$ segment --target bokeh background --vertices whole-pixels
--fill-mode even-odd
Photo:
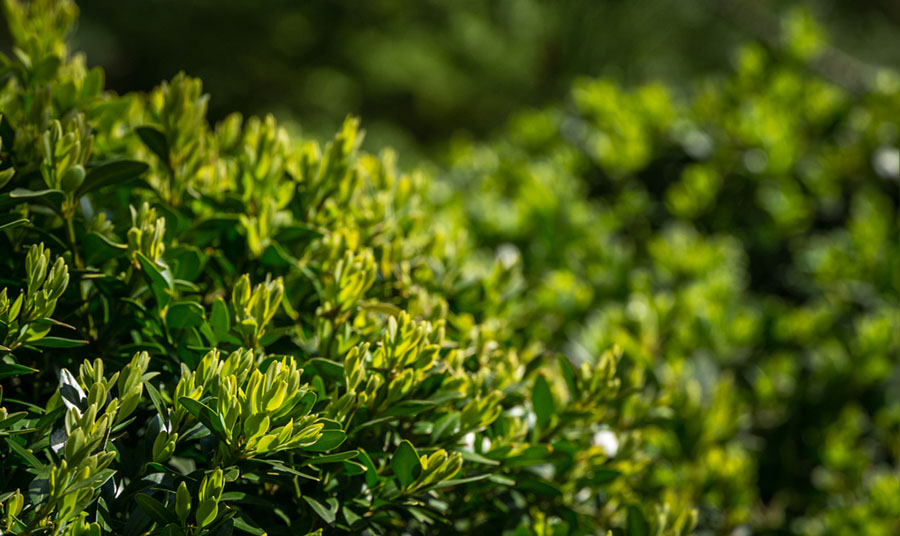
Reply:
[[[270,0],[130,0],[126,2],[83,0],[73,46],[106,71],[108,87],[117,91],[148,90],[181,70],[202,79],[211,99],[208,112],[214,121],[235,110],[245,114],[274,113],[282,121],[297,121],[307,133],[329,137],[348,113],[363,117],[369,150],[391,144],[407,163],[413,164],[420,150],[433,148],[461,130],[482,136],[497,129],[513,111],[559,101],[567,95],[574,76],[608,76],[628,85],[657,79],[679,87],[701,74],[726,70],[734,61],[735,46],[748,40],[776,41],[781,13],[797,2],[778,0],[625,1],[621,0],[384,0],[361,2]],[[833,47],[853,66],[900,65],[900,3],[890,0],[815,0],[805,3],[817,21],[827,29]]]

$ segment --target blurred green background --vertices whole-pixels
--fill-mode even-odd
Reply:
[[[348,114],[361,116],[369,151],[393,145],[406,168],[430,159],[440,162],[438,201],[456,213],[478,247],[519,260],[529,293],[518,327],[571,356],[596,354],[616,344],[654,371],[654,381],[677,392],[671,437],[647,437],[664,461],[647,474],[647,487],[677,487],[698,498],[702,534],[806,534],[896,534],[900,489],[896,482],[900,419],[898,198],[898,76],[879,68],[900,69],[900,2],[893,0],[803,2],[759,1],[697,1],[387,0],[371,2],[211,1],[138,0],[115,4],[99,0],[80,0],[81,16],[72,47],[105,69],[109,89],[148,91],[181,70],[203,80],[212,123],[235,111],[250,114],[274,113],[283,125],[326,140]]]
[[[368,134],[367,149],[393,145],[407,164],[412,164],[422,148],[432,148],[459,130],[482,136],[497,129],[511,113],[524,107],[540,106],[565,98],[576,75],[609,76],[627,85],[657,79],[677,87],[701,74],[727,69],[733,61],[735,46],[750,39],[770,42],[776,38],[778,17],[792,2],[647,0],[642,2],[578,0],[385,0],[358,2],[271,0],[132,0],[125,2],[83,0],[73,48],[86,51],[90,64],[104,67],[109,87],[120,92],[149,89],[181,70],[202,79],[211,98],[210,118],[215,121],[233,111],[275,114],[282,122],[294,120],[313,136],[330,136],[347,114],[362,116]],[[890,0],[842,1],[818,0],[806,3],[817,20],[831,33],[834,47],[853,64],[900,65],[900,3]]]

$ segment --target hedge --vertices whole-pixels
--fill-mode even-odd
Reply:
[[[900,266],[900,174],[899,73],[886,69],[850,71],[856,83],[849,88],[831,79],[822,32],[803,10],[794,10],[783,22],[782,42],[777,48],[751,43],[735,52],[735,71],[702,79],[678,91],[655,83],[625,90],[606,78],[577,80],[566,104],[519,113],[492,143],[457,139],[448,150],[453,206],[481,247],[500,247],[520,254],[524,283],[535,296],[514,321],[573,359],[588,360],[613,344],[647,370],[647,385],[659,389],[673,412],[665,431],[648,431],[644,438],[657,458],[644,477],[664,497],[674,486],[699,509],[698,532],[713,534],[891,534],[900,530]]]
[[[521,114],[495,142],[456,141],[444,164],[402,172],[390,150],[375,156],[359,149],[363,133],[351,118],[328,144],[290,135],[270,116],[206,121],[207,99],[200,81],[180,73],[151,92],[117,95],[104,90],[103,74],[64,44],[78,10],[69,0],[6,1],[4,7],[17,50],[3,61],[0,116],[0,404],[0,532],[16,534],[453,534],[489,531],[512,535],[729,533],[733,531],[883,534],[897,528],[898,348],[897,292],[899,280],[896,215],[897,74],[882,71],[861,95],[843,89],[810,70],[816,51],[815,29],[800,13],[787,25],[797,37],[782,51],[745,48],[736,74],[700,84],[691,100],[655,85],[628,91],[602,79],[577,82],[569,105]]]
[[[522,534],[570,531],[588,534],[609,526],[682,535],[695,519],[690,508],[666,509],[638,478],[644,467],[640,429],[653,425],[663,401],[641,391],[641,368],[622,364],[615,348],[595,362],[575,366],[512,328],[508,317],[529,299],[513,263],[478,256],[458,224],[429,202],[431,178],[398,172],[389,153],[376,157],[357,150],[362,134],[352,118],[328,144],[290,138],[271,118],[229,117],[214,127],[205,120],[207,102],[200,81],[180,74],[148,94],[114,95],[103,91],[103,73],[67,51],[64,39],[77,13],[70,2],[6,3],[17,52],[6,64],[2,96],[3,224],[2,372],[4,384],[3,531],[18,534],[196,534],[435,533],[493,530]]]

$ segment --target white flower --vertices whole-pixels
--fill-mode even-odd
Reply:
[[[462,449],[472,452],[474,451],[475,436],[475,432],[469,432],[464,436],[463,440],[463,444]]]
[[[617,437],[614,432],[608,429],[602,429],[595,433],[592,439],[593,445],[602,448],[610,458],[615,456],[619,447],[619,442]]]
[[[900,178],[900,150],[893,147],[880,147],[874,153],[872,157],[872,164],[876,172],[882,177],[886,179],[896,179]]]

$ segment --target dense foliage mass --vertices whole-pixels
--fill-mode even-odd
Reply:
[[[621,363],[618,349],[578,366],[543,351],[534,336],[513,331],[508,318],[528,299],[515,262],[481,258],[470,251],[462,229],[425,200],[430,183],[422,174],[398,174],[390,154],[377,157],[358,152],[360,133],[352,119],[328,145],[289,138],[273,119],[231,117],[213,127],[205,119],[207,100],[199,81],[180,74],[150,93],[117,96],[103,92],[103,74],[67,52],[63,39],[77,12],[70,2],[5,3],[17,50],[5,63],[2,105],[2,268],[3,433],[2,476],[4,534],[231,534],[307,534],[328,530],[373,533],[454,533],[484,530],[523,534],[558,532],[591,533],[620,526],[641,533],[683,534],[695,519],[689,506],[666,507],[639,477],[647,465],[639,430],[652,425],[664,401],[641,392],[641,369]]]
[[[898,530],[900,401],[897,333],[900,260],[896,242],[900,78],[883,71],[864,94],[852,94],[813,73],[818,34],[801,13],[786,23],[790,39],[783,51],[746,48],[736,74],[702,83],[688,100],[655,85],[626,91],[604,80],[579,81],[568,106],[520,114],[495,143],[455,142],[445,171],[401,173],[389,151],[377,157],[358,150],[362,133],[351,119],[327,145],[291,137],[271,118],[232,116],[210,126],[201,81],[179,74],[146,95],[105,92],[103,73],[68,51],[64,41],[78,11],[70,1],[4,1],[16,52],[4,61],[0,97],[0,346],[0,532],[14,534],[452,534],[488,531],[510,535],[625,534],[630,536],[759,531],[804,534],[889,534]]]
[[[147,89],[182,69],[201,78],[211,95],[209,114],[215,122],[234,111],[251,114],[275,112],[281,120],[297,119],[304,132],[329,137],[348,113],[360,114],[367,130],[365,146],[398,148],[401,164],[415,164],[417,150],[429,150],[461,128],[485,136],[519,109],[562,99],[575,75],[608,76],[631,83],[662,79],[678,86],[702,73],[727,69],[734,48],[746,39],[772,40],[778,33],[778,16],[797,0],[643,0],[639,2],[579,0],[378,0],[362,2],[267,0],[263,10],[255,0],[137,0],[111,5],[108,0],[80,0],[81,16],[73,38],[95,64],[105,66],[108,87],[121,92]],[[853,63],[900,65],[900,4],[894,0],[806,0],[800,3],[810,8],[834,36],[833,46]],[[0,32],[0,47],[8,47]]]
[[[653,431],[644,436],[657,457],[646,477],[648,485],[676,487],[698,507],[701,527],[723,535],[739,527],[794,534],[892,534],[900,530],[900,382],[900,260],[898,216],[900,74],[882,69],[856,94],[825,79],[818,73],[822,34],[805,13],[797,11],[785,20],[783,46],[772,51],[755,44],[740,49],[735,73],[700,81],[686,98],[656,84],[625,91],[606,80],[577,81],[568,105],[519,114],[494,144],[459,141],[451,151],[454,203],[481,246],[507,248],[521,255],[525,282],[535,297],[513,322],[576,359],[587,360],[613,343],[648,370],[648,384],[660,388],[673,412],[666,432]]]

